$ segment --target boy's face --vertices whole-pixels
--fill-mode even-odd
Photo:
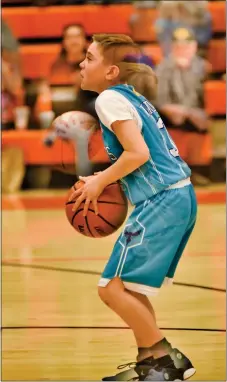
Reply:
[[[101,49],[98,43],[93,42],[89,47],[84,61],[80,64],[81,72],[81,89],[86,90],[94,91],[100,93],[111,85],[112,81],[117,77],[119,70],[117,66],[111,64],[104,60]]]

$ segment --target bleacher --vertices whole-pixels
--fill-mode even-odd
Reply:
[[[129,22],[130,16],[136,11],[131,4],[100,5],[61,6],[35,7],[30,5],[29,0],[25,1],[18,1],[18,4],[23,6],[13,6],[7,7],[7,0],[2,1],[2,16],[19,40],[21,44],[22,65],[24,78],[32,80],[46,76],[49,70],[51,64],[57,56],[60,48],[60,42],[63,26],[70,23],[76,23],[83,24],[87,35],[90,36],[94,33],[130,33],[129,26]],[[205,105],[207,111],[212,118],[224,121],[226,110],[226,85],[222,77],[226,69],[226,48],[225,33],[226,29],[225,18],[225,1],[209,1],[209,8],[212,16],[213,36],[208,48],[207,57],[212,65],[212,71],[211,78],[204,84],[205,94]],[[140,28],[140,32],[137,37],[137,41],[142,44],[146,54],[151,55],[156,63],[160,62],[161,58],[161,51],[157,43],[154,28],[150,27],[148,31],[146,28]],[[154,21],[157,17],[157,9],[150,9],[145,12],[149,13],[149,19]],[[215,149],[213,154],[217,153],[219,151]],[[12,136],[13,132],[8,133]]]

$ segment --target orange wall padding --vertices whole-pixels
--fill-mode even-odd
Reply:
[[[205,90],[205,101],[206,111],[207,111],[209,115],[225,115],[226,113],[226,82],[224,81],[207,81],[204,86]]]
[[[61,37],[63,26],[69,23],[80,23],[84,25],[87,34],[99,33],[103,32],[108,33],[129,33],[128,21],[131,15],[135,11],[132,5],[111,5],[107,6],[95,5],[73,6],[60,6],[38,7],[28,7],[2,8],[2,16],[7,22],[15,34],[18,38],[51,37]],[[225,1],[215,1],[209,3],[209,8],[212,15],[213,32],[225,32],[226,28],[225,19]],[[149,12],[154,12],[154,18],[156,18],[157,10],[149,10]]]
[[[39,130],[24,130],[22,131],[15,130],[11,131],[2,131],[2,148],[9,146],[12,147],[14,146],[22,149],[24,153],[24,159],[26,164],[35,165],[61,165],[62,163],[67,164],[71,164],[75,162],[75,151],[73,143],[66,143],[59,139],[54,144],[52,147],[47,147],[43,144],[43,140],[47,133],[47,131]],[[90,151],[90,159],[95,162],[110,162],[103,145],[100,131],[96,132],[90,142],[89,153]]]

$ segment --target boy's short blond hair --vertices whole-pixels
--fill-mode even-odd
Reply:
[[[110,63],[118,66],[120,70],[119,76],[117,80],[121,83],[126,83],[133,86],[137,92],[143,95],[149,100],[154,100],[156,95],[157,83],[157,78],[152,68],[147,65],[140,63],[136,62],[127,62],[127,56],[132,56],[136,57],[141,55],[141,50],[139,46],[128,36],[123,34],[97,34],[93,36],[93,41],[99,44],[101,48],[104,59],[108,60]]]
[[[140,49],[138,45],[134,43],[134,41],[129,36],[122,34],[97,34],[93,36],[93,42],[98,43],[101,48],[104,59],[109,61],[113,64],[115,64],[122,61],[125,56],[138,54],[140,53]]]

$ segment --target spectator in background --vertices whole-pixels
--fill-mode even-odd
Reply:
[[[75,110],[87,112],[97,119],[94,104],[97,95],[93,92],[87,91],[83,91],[80,87],[81,80],[80,73],[80,69],[79,64],[84,60],[88,44],[85,31],[83,26],[79,24],[70,24],[65,26],[63,30],[63,34],[61,51],[59,56],[52,66],[50,71],[49,80],[49,84],[55,84],[64,83],[74,86],[77,94],[75,102]]]
[[[170,53],[171,47],[171,36],[174,30],[179,27],[184,27],[192,29],[196,39],[198,43],[199,49],[202,55],[203,55],[207,47],[212,35],[212,31],[211,16],[207,8],[207,1],[198,1],[161,1],[159,7],[159,16],[155,24],[155,28],[158,40],[162,49],[164,56],[166,56]]]
[[[24,95],[23,82],[21,70],[21,66],[18,42],[5,22],[2,19],[2,56],[1,60],[2,66],[2,84],[1,88],[2,104],[2,129],[14,128],[14,111],[15,107],[23,105],[24,101]]]
[[[97,118],[94,106],[94,102],[97,95],[92,92],[84,91],[80,88],[80,83],[81,81],[79,64],[84,60],[86,52],[87,44],[86,34],[82,25],[76,24],[71,24],[64,27],[63,32],[62,44],[60,53],[58,57],[51,67],[49,77],[45,80],[40,80],[38,91],[38,96],[36,104],[36,115],[45,108],[45,110],[49,110],[51,106],[51,93],[50,86],[53,85],[65,84],[73,86],[75,90],[75,105],[74,110],[83,111],[88,113]],[[65,110],[66,113],[69,110]]]
[[[14,128],[14,111],[16,104],[15,100],[15,96],[17,91],[17,85],[15,88],[15,84],[14,80],[10,66],[11,65],[2,58],[1,62],[2,68],[2,80],[1,87],[2,109],[2,116],[1,120],[2,124],[2,128],[3,130],[7,129],[11,129]]]
[[[53,64],[50,71],[49,80],[50,84],[57,83],[57,84],[62,83],[71,84],[80,86],[80,74],[79,64],[83,61],[85,54],[87,45],[86,36],[83,26],[78,24],[71,24],[64,27],[63,34],[61,51],[57,59]]]
[[[1,124],[2,129],[13,129],[15,126],[14,122],[15,118],[14,112],[16,107],[23,104],[23,84],[21,72],[20,58],[18,50],[18,44],[11,31],[3,20],[2,22],[2,55],[1,59],[2,71],[1,94],[2,107]],[[23,155],[23,151],[20,148],[8,146],[2,148],[2,166],[1,170],[2,179],[1,186],[2,192],[7,194],[15,192],[19,190],[22,184],[25,172],[25,167]]]
[[[203,82],[206,76],[206,65],[202,58],[197,56],[197,43],[193,34],[190,30],[183,28],[177,28],[172,35],[171,53],[169,57],[163,60],[157,69],[158,87],[156,105],[163,120],[175,142],[183,159],[194,169],[193,178],[194,184],[206,186],[209,182],[207,178],[195,172],[202,169],[200,167],[208,169],[212,159],[211,138],[208,129],[209,121],[204,109],[203,96]]]
[[[2,20],[2,56],[4,60],[11,64],[12,68],[14,72],[17,76],[18,80],[20,80],[20,84],[22,85],[21,61],[20,58],[19,49],[19,45],[17,40],[8,26],[4,20]]]
[[[50,70],[50,74],[48,79],[40,81],[38,85],[38,95],[36,103],[36,117],[43,111],[48,111],[52,107],[51,96],[51,85],[67,84],[75,89],[75,101],[72,110],[84,112],[89,114],[98,120],[98,119],[95,109],[95,101],[97,97],[97,93],[82,90],[80,86],[81,80],[79,64],[84,60],[87,48],[87,41],[85,31],[82,25],[76,24],[69,24],[63,30],[63,35],[61,51],[58,58],[53,64]],[[47,146],[51,146],[57,137],[50,132],[47,136],[44,142]],[[55,117],[70,110],[67,107],[64,111],[64,104],[60,114],[58,111]]]
[[[196,38],[198,44],[199,52],[203,54],[203,50],[207,50],[208,44],[212,37],[212,18],[210,13],[208,9],[208,1],[201,0],[193,1],[184,1],[185,4],[191,17],[191,21],[190,25],[193,31]]]

